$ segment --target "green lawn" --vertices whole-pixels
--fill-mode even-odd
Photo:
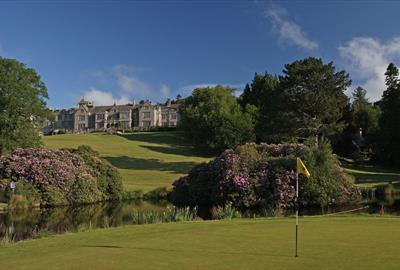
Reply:
[[[392,217],[309,217],[300,219],[299,258],[294,258],[294,219],[260,219],[256,220],[242,219],[230,221],[213,221],[130,226],[61,235],[0,246],[0,255],[1,269],[87,269],[153,269],[252,269],[291,269],[302,270],[361,269],[365,270],[400,269],[400,218]]]
[[[199,156],[191,146],[176,132],[149,132],[145,133],[137,133],[122,135],[92,134],[72,134],[42,137],[46,147],[53,148],[76,147],[80,145],[88,145],[100,152],[101,156],[105,158],[118,168],[123,178],[124,187],[128,190],[132,190],[141,189],[145,191],[163,186],[170,186],[173,181],[181,176],[186,174],[193,166],[201,162],[209,160],[209,158]]]
[[[400,171],[398,171],[391,169],[373,166],[363,165],[344,164],[342,165],[348,173],[353,175],[356,179],[356,184],[363,186],[374,186],[384,184],[386,184],[390,182],[395,183],[400,183]]]

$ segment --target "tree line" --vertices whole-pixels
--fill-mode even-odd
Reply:
[[[325,63],[321,59],[310,57],[284,65],[283,74],[255,74],[251,82],[245,86],[242,94],[238,98],[234,95],[235,89],[224,86],[209,87],[195,89],[188,98],[177,97],[173,102],[182,104],[180,128],[196,147],[210,153],[220,153],[228,148],[233,148],[247,142],[264,142],[271,143],[304,142],[312,139],[317,143],[323,138],[328,139],[337,154],[353,157],[369,157],[379,162],[393,166],[400,166],[400,84],[398,68],[392,63],[387,67],[385,85],[381,100],[372,103],[368,99],[366,90],[360,87],[355,88],[350,99],[344,92],[350,88],[352,83],[348,73],[344,70],[337,71],[333,62]],[[46,86],[36,71],[15,60],[0,57],[0,154],[5,154],[19,147],[28,147],[40,145],[39,131],[44,119],[53,117],[45,104],[48,97]]]
[[[313,140],[317,143],[323,138],[328,139],[337,154],[358,158],[369,157],[386,164],[394,166],[400,165],[400,87],[398,67],[391,63],[386,72],[386,88],[380,101],[372,103],[368,100],[366,90],[357,86],[349,98],[345,93],[353,84],[346,70],[337,71],[333,62],[325,63],[321,59],[310,57],[285,65],[281,75],[267,73],[254,75],[252,82],[246,85],[241,95],[236,97],[232,88],[224,86],[209,87],[195,89],[192,95],[182,100],[181,119],[181,128],[185,135],[199,148],[208,152],[217,153],[251,141],[272,143],[301,142]]]

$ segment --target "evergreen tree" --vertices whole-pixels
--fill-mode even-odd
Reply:
[[[378,106],[375,106],[369,102],[368,98],[366,97],[367,91],[361,87],[357,87],[354,91],[352,95],[353,96],[352,109],[354,113],[355,121],[355,125],[362,131],[362,135],[366,137],[370,133],[375,131],[378,127],[379,123],[378,124],[380,114],[380,110]]]
[[[379,151],[378,155],[381,161],[382,161],[389,165],[396,166],[400,166],[400,96],[399,73],[398,68],[392,63],[390,63],[385,74],[386,78],[385,82],[387,87],[383,94],[382,100],[380,102],[380,106],[382,113],[379,123],[381,132],[379,143]]]
[[[324,64],[322,60],[310,57],[302,60],[294,61],[293,63],[285,65],[284,74],[280,79],[281,97],[279,106],[283,112],[287,110],[285,119],[288,124],[287,134],[292,137],[298,139],[303,139],[313,137],[317,139],[321,136],[331,138],[341,133],[345,127],[345,123],[341,120],[343,116],[343,112],[349,101],[344,92],[351,84],[348,73],[343,70],[336,73],[333,63]]]
[[[281,102],[279,92],[279,78],[275,75],[265,73],[264,75],[256,73],[250,86],[248,83],[239,99],[244,109],[246,105],[253,105],[257,107],[257,111],[255,116],[256,120],[256,124],[255,129],[257,138],[259,141],[270,142],[280,142],[282,130],[285,130],[285,123],[279,120],[284,113],[280,107]]]

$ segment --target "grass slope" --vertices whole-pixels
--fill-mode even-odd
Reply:
[[[130,226],[71,234],[61,235],[2,246],[0,246],[0,255],[1,269],[88,269],[230,269],[272,269],[321,270],[348,269],[379,270],[399,269],[400,261],[400,218],[356,217],[341,218],[304,218],[300,220],[300,258],[294,258],[294,219],[270,219],[196,222]]]
[[[118,168],[123,178],[124,187],[128,190],[142,189],[146,191],[157,187],[170,186],[173,181],[186,173],[195,165],[210,158],[201,157],[195,153],[194,149],[176,132],[150,132],[148,133],[136,133],[123,135],[91,134],[71,134],[52,136],[47,136],[43,138],[45,146],[49,148],[55,148],[76,147],[80,145],[88,145],[100,153],[105,158]]]
[[[391,169],[374,166],[362,165],[344,164],[342,165],[349,174],[355,176],[356,180],[356,184],[363,186],[374,186],[382,184],[386,184],[390,182],[395,183],[400,183],[400,171],[398,171]]]

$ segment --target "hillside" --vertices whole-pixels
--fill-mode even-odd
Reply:
[[[181,176],[186,174],[194,165],[208,160],[209,158],[197,155],[194,148],[187,144],[178,132],[148,132],[146,133],[136,133],[121,135],[111,135],[99,133],[85,134],[69,134],[43,137],[45,147],[56,149],[54,148],[76,147],[80,145],[88,145],[97,151],[106,159],[118,168],[123,178],[124,187],[128,190],[135,190],[140,189],[146,191],[157,187],[170,186],[173,181]]]

